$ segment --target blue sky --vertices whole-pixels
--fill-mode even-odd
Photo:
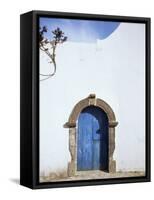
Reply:
[[[40,20],[40,26],[46,26],[48,30],[48,32],[44,35],[49,39],[53,38],[52,37],[51,31],[57,28],[58,27],[63,31],[68,38],[68,41],[79,42],[96,42],[97,39],[104,39],[110,36],[118,27],[120,23],[118,22],[99,21],[91,20],[70,19],[67,19],[49,18],[41,17]]]

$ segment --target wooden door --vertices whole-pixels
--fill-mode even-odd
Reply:
[[[90,106],[86,108],[80,113],[78,120],[78,126],[77,147],[77,169],[78,171],[83,170],[99,170],[97,169],[107,170],[108,168],[108,119],[106,114],[103,110],[98,107],[94,106]]]

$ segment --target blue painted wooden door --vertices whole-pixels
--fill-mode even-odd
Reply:
[[[77,170],[99,170],[97,169],[107,170],[108,168],[108,119],[106,113],[101,109],[98,107],[92,106],[90,106],[86,108],[80,113],[78,120],[78,127],[77,148]]]

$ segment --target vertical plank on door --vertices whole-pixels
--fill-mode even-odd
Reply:
[[[78,131],[77,152],[77,170],[82,170],[107,169],[108,165],[108,119],[106,113],[99,108],[94,106],[90,106],[86,108],[81,112],[81,113],[78,120]]]
[[[91,170],[92,168],[92,124],[91,122],[92,118],[90,114],[89,116],[89,113],[84,112],[80,114],[78,122],[79,126],[78,127],[78,133],[79,131],[78,138],[78,147],[77,164],[77,169],[80,170]]]

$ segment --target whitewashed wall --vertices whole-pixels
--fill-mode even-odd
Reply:
[[[54,172],[58,170],[66,170],[70,157],[68,146],[68,129],[63,128],[63,127],[76,103],[87,96],[91,93],[95,93],[96,96],[106,101],[113,109],[116,115],[117,120],[119,123],[116,129],[116,147],[114,157],[117,163],[117,170],[130,171],[145,169],[144,160],[145,162],[145,123],[144,125],[145,103],[144,94],[145,84],[144,80],[145,72],[145,27],[143,24],[121,23],[120,25],[111,36],[101,41],[100,40],[95,43],[81,43],[69,42],[69,41],[58,47],[56,56],[57,62],[57,71],[56,75],[48,80],[40,82],[40,172],[46,175],[50,172]],[[40,71],[47,74],[51,68],[50,64],[47,63],[47,58],[42,52],[40,55]]]

